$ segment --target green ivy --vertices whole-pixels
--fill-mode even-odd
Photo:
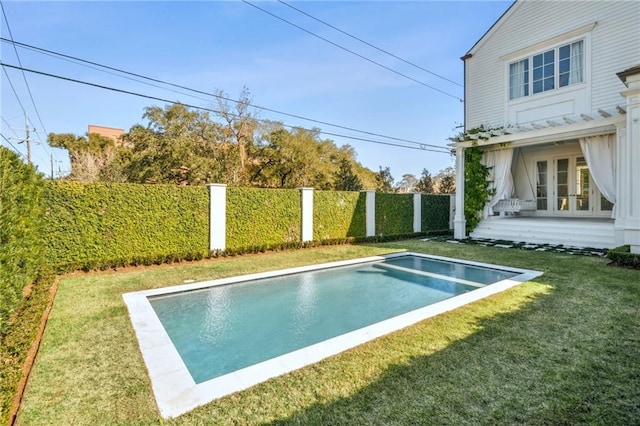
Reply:
[[[450,220],[450,201],[451,195],[429,194],[422,194],[421,199],[421,226],[423,232],[432,231],[442,231],[450,229],[449,218]]]
[[[490,169],[479,162],[483,156],[483,151],[477,147],[472,147],[464,149],[465,157],[465,166],[464,211],[466,223],[466,230],[468,234],[477,226],[481,219],[482,211],[486,203],[494,193],[494,190],[489,190],[490,181],[488,180],[490,173]]]
[[[375,216],[376,220],[375,235],[396,235],[409,234],[413,232],[413,194],[376,193],[375,202]]]
[[[226,243],[228,250],[234,251],[252,248],[259,251],[277,246],[281,244],[300,242],[301,236],[301,192],[296,189],[278,189],[238,188],[227,188],[226,224],[227,228]]]
[[[314,232],[313,239],[317,241],[323,240],[342,239],[349,237],[364,237],[366,233],[366,194],[362,192],[336,191],[314,191],[314,209],[313,222]]]
[[[208,254],[208,217],[209,199],[206,187],[182,187],[171,185],[108,184],[100,183],[86,184],[75,182],[48,182],[45,190],[46,222],[45,243],[50,259],[59,271],[86,270],[131,265],[164,263],[173,261],[201,259]]]
[[[38,279],[43,271],[45,259],[41,244],[42,224],[44,213],[42,206],[43,179],[32,166],[24,164],[16,154],[4,147],[0,147],[0,336],[8,330],[11,316],[24,303],[23,289]]]

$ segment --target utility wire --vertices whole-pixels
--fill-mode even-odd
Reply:
[[[463,87],[463,85],[436,73],[398,56],[388,51],[374,45],[343,30],[306,12],[282,0],[276,0],[280,3],[294,10],[331,28],[343,34],[364,44],[390,56],[423,71],[460,87]]]
[[[20,105],[21,109],[26,116],[26,111],[17,93],[8,73],[5,68],[3,68],[3,72],[4,72],[6,77],[19,105]]]
[[[0,41],[11,43],[18,46],[35,51],[41,52],[55,57],[59,57],[102,68],[138,78],[151,81],[173,87],[231,102],[238,103],[238,101],[221,95],[207,92],[172,83],[154,78],[121,69],[90,61],[76,57],[19,42],[0,37]],[[350,127],[310,118],[285,112],[249,103],[246,105],[262,110],[267,111],[286,116],[315,123],[378,137],[384,138],[401,142],[410,143],[420,146],[424,145],[437,148],[443,148],[437,145],[425,144],[420,142],[357,129]],[[162,87],[130,78],[124,77],[125,78],[155,87],[162,88]],[[183,92],[170,90],[175,93],[179,93],[187,96],[191,96],[203,100],[207,100],[192,95],[188,95]],[[114,75],[119,75],[112,73],[108,73]]]
[[[356,52],[338,44],[327,39],[300,26],[273,13],[254,4],[247,0],[240,0],[243,2],[259,10],[300,30],[324,41],[336,47],[360,58],[394,73],[419,84],[457,100],[463,103],[463,100],[459,97],[443,90],[437,88],[400,72],[389,67],[364,56]]]
[[[57,75],[0,62],[3,67],[7,67],[45,76],[85,85],[116,92],[172,104],[180,104],[190,108],[211,112],[219,114],[219,110],[197,106],[139,93],[111,87]],[[368,139],[328,132],[320,130],[318,133],[350,139],[385,145],[393,146],[424,151],[428,151],[437,152],[445,154],[450,154],[449,150],[443,147],[437,147],[439,150],[431,148],[425,144],[418,146],[410,146]],[[293,129],[297,128],[309,131],[315,131],[299,126],[294,126],[283,124],[283,126]],[[229,114],[233,116],[238,117],[236,114]],[[265,120],[256,120],[258,121],[265,122]]]
[[[44,125],[41,117],[35,102],[28,82],[25,74],[22,70],[22,74],[29,96],[37,117],[42,128],[46,134],[46,129]],[[0,0],[0,9],[2,9],[2,13],[6,24],[10,39],[13,40],[13,37],[8,20],[4,7],[3,2]],[[21,68],[22,64],[15,44],[13,46],[16,57]],[[38,138],[40,138],[38,134]]]
[[[20,137],[17,133],[15,129],[11,127],[11,125],[5,118],[0,116],[3,122],[4,121],[7,126],[8,129],[11,130],[16,137],[16,138],[20,139]]]
[[[24,158],[24,154],[21,153],[12,143],[4,134],[0,133],[0,135],[13,149],[18,155]]]

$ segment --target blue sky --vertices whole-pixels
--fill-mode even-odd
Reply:
[[[2,4],[15,41],[211,93],[220,88],[235,100],[245,85],[250,91],[255,105],[352,128],[426,144],[445,146],[463,120],[462,88],[409,65],[357,41],[276,1],[256,1],[252,3],[292,23],[422,83],[417,83],[338,48],[241,1],[39,2],[3,0]],[[414,64],[459,83],[463,83],[463,65],[460,59],[509,6],[511,1],[407,1],[296,1],[288,4]],[[22,73],[6,67],[1,79],[1,132],[21,153],[27,150],[17,140],[24,137],[24,116],[18,97],[34,126],[33,161],[43,173],[50,174],[50,157],[53,152],[55,173],[69,169],[66,152],[36,143],[47,139],[43,132],[86,134],[88,123],[127,129],[141,122],[144,107],[165,103],[112,92],[29,73],[25,74],[36,108],[32,104]],[[26,68],[213,109],[217,101],[202,95],[195,98],[181,90],[156,87],[18,47],[19,62]],[[339,145],[347,143],[355,147],[359,162],[377,172],[379,166],[389,166],[397,182],[406,172],[419,176],[424,167],[433,174],[454,163],[450,155],[420,150],[408,149],[324,135]],[[261,110],[259,118],[281,121],[293,126],[318,127],[329,132],[413,146],[419,145],[360,134]],[[13,46],[3,41],[0,52],[4,64],[19,65]],[[0,17],[2,38],[11,38],[5,21]],[[449,93],[443,94],[424,85]]]

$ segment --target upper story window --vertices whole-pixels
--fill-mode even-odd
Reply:
[[[583,82],[584,78],[584,55],[583,51],[584,41],[579,40],[523,59],[509,64],[509,99],[514,99],[535,94],[578,83]]]

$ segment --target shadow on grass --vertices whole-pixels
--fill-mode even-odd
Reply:
[[[435,353],[411,357],[408,363],[390,365],[376,380],[347,396],[329,401],[317,402],[285,419],[274,421],[272,425],[301,424],[551,424],[597,423],[604,424],[637,424],[640,417],[640,374],[637,368],[637,358],[640,353],[638,313],[603,309],[593,312],[595,307],[550,293],[546,285],[547,290],[528,296],[526,301],[510,310],[490,317],[480,314],[465,315],[477,331],[460,338]],[[421,336],[426,328],[450,319],[444,316],[423,323],[406,332]],[[362,357],[363,369],[368,360]]]

